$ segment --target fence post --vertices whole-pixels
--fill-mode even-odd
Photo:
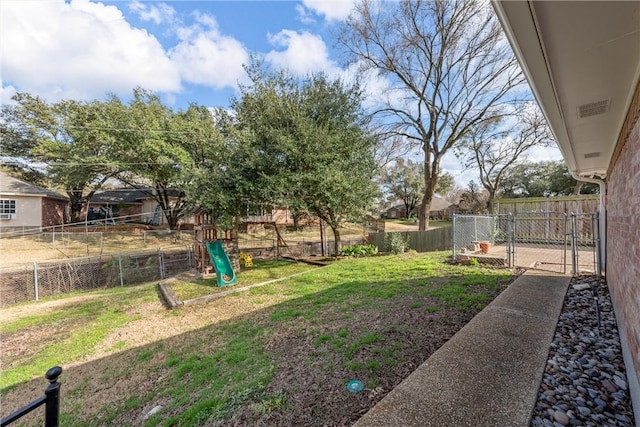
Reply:
[[[564,215],[564,239],[563,237],[564,243],[564,249],[563,253],[564,255],[563,264],[563,274],[566,274],[567,266],[567,229],[568,217],[566,213],[566,212],[562,215]]]
[[[602,277],[602,273],[600,257],[601,257],[600,250],[600,241],[599,218],[599,212],[592,213],[592,233],[594,246],[594,260],[596,268],[596,273],[598,277]]]
[[[454,262],[456,259],[456,213],[452,213],[452,247],[453,253],[452,257]]]
[[[159,269],[160,275],[160,279],[164,279],[164,275],[163,256],[162,250],[160,247],[158,250]]]
[[[59,410],[60,404],[59,400],[60,394],[60,384],[57,380],[62,372],[62,367],[56,366],[47,371],[45,375],[46,378],[50,383],[45,390],[45,395],[46,399],[45,404],[45,427],[58,427],[59,423]]]
[[[37,262],[33,262],[34,272],[34,285],[35,301],[38,301],[39,299],[39,292],[38,277]]]
[[[120,253],[119,252],[118,257],[119,272],[120,278],[120,285],[123,286],[124,286],[123,268],[122,263],[122,254]]]
[[[575,213],[571,211],[571,235],[572,257],[572,270],[573,268],[572,274],[577,277],[578,274],[578,261],[579,263],[578,254],[576,228]]]
[[[477,232],[477,216],[474,216],[474,241],[478,241]]]

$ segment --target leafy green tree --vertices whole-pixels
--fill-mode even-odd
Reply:
[[[116,172],[115,166],[111,159],[114,140],[109,130],[111,126],[110,118],[113,108],[112,103],[95,101],[85,102],[65,100],[52,104],[26,93],[18,93],[12,98],[16,103],[3,105],[0,119],[3,144],[2,155],[18,159],[19,167],[26,176],[38,176],[49,185],[66,193],[70,200],[70,214],[72,222],[82,221],[81,212],[83,207],[91,198],[97,189]]]
[[[406,217],[408,219],[415,210],[421,199],[424,189],[424,173],[423,164],[415,162],[410,159],[406,160],[402,158],[398,158],[395,163],[385,168],[385,172],[383,178],[383,186],[388,199],[393,200],[401,199],[405,207]]]
[[[501,192],[503,196],[508,198],[527,197],[546,197],[576,194],[596,194],[599,190],[598,185],[588,184],[581,185],[572,177],[565,163],[560,161],[544,161],[540,162],[532,162],[520,164],[513,168],[504,178],[501,183]]]
[[[300,81],[285,71],[271,71],[259,63],[254,63],[246,68],[252,84],[242,87],[240,97],[233,102],[239,124],[237,131],[243,146],[241,157],[244,165],[243,181],[249,184],[252,200],[301,206],[308,212],[326,222],[334,233],[335,253],[340,254],[339,227],[343,222],[363,216],[377,191],[372,181],[376,170],[374,155],[376,140],[367,133],[368,121],[361,108],[361,92],[357,86],[349,86],[339,80],[331,80],[323,74],[309,76]]]
[[[198,106],[192,106],[180,116],[186,122],[183,128],[193,130],[183,134],[186,139],[184,145],[189,151],[194,161],[189,180],[185,185],[188,203],[192,209],[205,210],[211,215],[216,224],[228,227],[232,226],[233,218],[244,214],[249,203],[247,185],[243,180],[244,167],[239,149],[240,145],[233,139],[235,120],[227,111],[220,109],[212,111],[207,108]]]
[[[436,189],[436,193],[441,194],[439,195],[445,196],[454,190],[455,186],[455,179],[451,173],[445,171],[440,175],[438,179],[438,183]]]
[[[371,70],[384,77],[389,86],[382,96],[381,106],[376,112],[382,122],[389,124],[389,133],[411,142],[422,151],[424,162],[424,194],[420,202],[419,230],[427,229],[431,202],[437,187],[441,160],[473,127],[484,121],[501,115],[504,103],[513,100],[513,89],[520,87],[524,80],[516,60],[504,38],[502,29],[490,5],[485,2],[469,0],[434,1],[420,0],[405,0],[397,2],[359,2],[341,30],[339,40],[354,61],[365,70]]]
[[[196,117],[196,113],[177,114],[163,104],[158,96],[144,89],[138,88],[134,90],[132,99],[126,105],[112,95],[111,104],[119,104],[119,112],[111,133],[117,140],[117,149],[112,153],[119,168],[117,178],[128,185],[138,189],[157,202],[165,216],[169,227],[175,229],[179,221],[186,213],[187,201],[184,190],[186,184],[191,178],[194,162],[192,155],[198,155],[193,146],[198,140],[196,130],[201,123],[188,128],[189,121],[184,117]]]

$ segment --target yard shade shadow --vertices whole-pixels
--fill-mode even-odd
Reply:
[[[447,276],[423,273],[418,265],[390,278],[377,277],[375,271],[369,271],[371,280],[362,280],[363,273],[356,268],[338,286],[325,280],[331,266],[298,278],[236,294],[199,306],[186,307],[176,312],[162,312],[166,321],[150,325],[151,331],[170,328],[171,323],[190,317],[213,318],[213,313],[233,307],[243,307],[252,311],[187,332],[80,364],[51,361],[63,365],[61,408],[61,425],[207,425],[217,423],[224,425],[349,425],[356,421],[450,338],[508,284],[507,275],[469,267],[446,267]],[[41,377],[3,392],[2,416],[40,395],[46,384]],[[354,394],[347,391],[346,384],[353,379],[363,380],[365,390]],[[41,425],[42,415],[37,413],[29,417],[28,425]],[[163,408],[145,421],[145,415],[158,405]]]

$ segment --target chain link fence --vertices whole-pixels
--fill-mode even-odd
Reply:
[[[573,249],[571,254],[572,266],[572,270],[577,274],[601,274],[600,267],[600,249],[599,216],[598,212],[593,214],[572,214],[570,218],[571,224],[571,238],[570,243]]]
[[[587,272],[600,274],[598,250],[599,237],[597,213],[585,214],[566,214],[562,212],[524,212],[513,215],[509,214],[493,215],[453,215],[453,256],[459,258],[474,258],[484,261],[491,261],[511,267],[531,268],[552,271],[566,274],[570,260],[573,274]]]
[[[527,212],[513,215],[514,240],[513,265],[521,267],[554,271],[566,274],[567,270],[567,255],[569,230],[568,215],[561,212]]]
[[[95,256],[59,260],[43,261],[0,267],[0,306],[29,301],[36,301],[41,298],[71,292],[137,284],[161,279],[194,268],[195,262],[192,246],[178,247]]]
[[[458,215],[454,214],[452,224],[454,258],[459,255],[464,256],[478,255],[485,256],[485,261],[493,261],[498,264],[502,263],[511,266],[512,240],[512,219],[510,215]]]
[[[328,255],[333,255],[334,249],[333,233],[329,226],[307,225],[298,228],[281,226],[276,229],[272,224],[254,224],[245,224],[238,232],[238,246],[241,251],[250,253],[263,257],[273,257],[279,255],[303,256]],[[371,225],[346,225],[338,229],[340,236],[340,242],[342,246],[364,243],[367,234],[374,229]]]

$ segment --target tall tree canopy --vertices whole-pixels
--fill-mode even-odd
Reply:
[[[111,157],[114,138],[111,132],[111,119],[114,109],[114,103],[97,101],[87,102],[64,100],[50,105],[40,98],[24,93],[18,93],[12,98],[16,103],[3,105],[0,119],[3,144],[2,155],[16,158],[22,171],[39,173],[49,185],[66,193],[70,200],[71,222],[84,220],[81,216],[82,207],[109,177],[113,176],[117,169]]]
[[[190,178],[185,187],[189,204],[196,209],[203,209],[209,212],[216,223],[230,228],[234,217],[246,214],[246,209],[249,201],[246,197],[252,193],[248,188],[253,184],[243,180],[244,172],[243,159],[239,144],[234,138],[237,123],[232,114],[222,109],[212,111],[205,107],[191,106],[185,113],[181,114],[181,120],[186,121],[184,128],[192,131],[183,134],[186,140],[183,146],[187,147],[193,159],[193,168],[190,173]]]
[[[424,231],[428,226],[429,210],[438,182],[442,157],[458,143],[471,128],[486,120],[502,114],[502,103],[510,101],[512,91],[524,81],[516,60],[508,45],[493,11],[487,2],[468,0],[404,0],[397,2],[359,2],[340,33],[340,42],[362,68],[374,70],[387,79],[390,86],[383,107],[376,111],[383,121],[390,124],[390,132],[407,139],[420,147],[424,156],[424,195],[421,202],[419,228]]]
[[[309,76],[301,81],[284,71],[273,72],[261,64],[255,63],[246,68],[252,83],[241,88],[241,96],[233,102],[239,124],[237,140],[243,143],[244,182],[252,182],[253,199],[274,203],[294,203],[328,224],[334,234],[335,254],[339,253],[340,242],[339,227],[345,220],[362,217],[377,192],[372,180],[376,172],[374,155],[376,142],[367,132],[368,121],[361,108],[361,93],[357,86],[350,86],[339,80],[332,80],[323,74]]]
[[[194,158],[198,152],[193,146],[202,141],[196,129],[206,131],[208,124],[195,113],[177,113],[163,104],[158,96],[146,90],[138,88],[134,90],[133,96],[128,104],[121,103],[115,96],[111,96],[111,103],[120,105],[119,114],[114,118],[112,131],[117,143],[112,155],[119,167],[117,178],[121,181],[140,190],[158,203],[171,229],[176,228],[179,219],[185,215],[185,208],[187,203],[183,189],[190,178],[190,172],[193,168]],[[199,119],[198,123],[190,123],[187,118],[194,120]],[[210,114],[208,122],[212,122]]]
[[[513,168],[501,181],[500,190],[504,197],[543,197],[558,196],[574,194],[597,194],[599,190],[598,186],[594,184],[586,184],[578,183],[571,175],[565,163],[561,161],[543,161],[541,162],[528,162],[520,164]]]

